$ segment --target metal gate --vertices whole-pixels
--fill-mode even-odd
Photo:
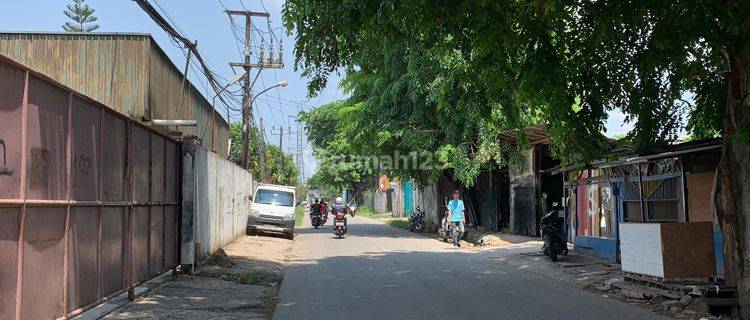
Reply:
[[[176,266],[178,251],[178,190],[179,176],[178,145],[173,141],[5,57],[0,54],[0,257],[0,319],[48,319],[72,316],[161,273]]]

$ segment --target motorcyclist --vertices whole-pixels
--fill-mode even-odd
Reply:
[[[343,199],[341,197],[337,197],[333,206],[332,205],[332,210],[331,210],[334,215],[341,211],[345,214],[343,215],[349,214],[353,216],[353,213],[350,211],[348,206],[343,203]],[[345,226],[346,224],[346,219],[345,221]]]
[[[349,202],[348,207],[350,209],[350,213],[353,217],[354,216],[357,206],[357,205],[356,201],[353,200]]]
[[[321,213],[321,204],[320,204],[318,199],[316,197],[313,201],[313,202],[310,207],[310,217],[312,218],[313,215],[317,213]]]
[[[320,201],[320,211],[323,216],[324,220],[327,220],[328,208],[328,204],[326,203],[324,198],[321,198]]]

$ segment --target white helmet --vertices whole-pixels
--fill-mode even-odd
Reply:
[[[338,197],[335,199],[335,203],[337,204],[341,204],[343,201],[344,200],[340,197]]]

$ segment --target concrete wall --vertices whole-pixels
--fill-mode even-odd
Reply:
[[[377,213],[383,213],[387,212],[386,208],[387,204],[387,198],[388,194],[389,193],[378,190],[377,191],[376,190],[372,199],[373,210]]]
[[[393,217],[399,217],[404,215],[404,201],[403,182],[391,180],[391,184],[393,187],[387,192],[383,192],[379,190],[376,190],[373,201],[373,210],[377,213],[391,213]],[[388,210],[388,198],[390,195],[391,206],[391,210]]]
[[[245,234],[247,221],[251,202],[249,198],[255,188],[256,184],[251,173],[216,154],[200,146],[193,139],[183,142],[183,185],[182,264],[192,264],[202,259]]]
[[[437,226],[439,226],[439,217],[442,212],[440,212],[444,209],[439,198],[437,190],[438,190],[436,182],[425,185],[419,185],[415,184],[417,187],[414,192],[414,207],[418,206],[426,212],[424,220],[427,231],[431,231],[436,230]]]

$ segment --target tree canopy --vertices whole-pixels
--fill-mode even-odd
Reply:
[[[266,145],[266,164],[270,183],[286,185],[296,185],[298,181],[299,169],[294,162],[292,157],[284,154],[278,146],[272,145]],[[260,181],[262,176],[259,155],[259,147],[261,142],[260,133],[257,128],[251,126],[249,134],[249,165],[253,170],[254,177]],[[230,153],[228,159],[238,165],[242,167],[242,125],[239,123],[230,123],[231,142]]]
[[[616,2],[588,1],[383,1],[361,0],[334,2],[315,0],[289,0],[284,9],[286,28],[297,32],[296,65],[310,80],[308,90],[312,96],[325,87],[330,72],[346,71],[342,86],[352,94],[347,101],[334,104],[347,136],[356,154],[426,151],[445,161],[458,179],[470,185],[481,167],[506,162],[509,147],[497,141],[498,133],[540,123],[548,125],[553,153],[566,162],[588,161],[601,156],[611,147],[604,135],[608,113],[619,108],[635,126],[625,140],[637,148],[673,141],[683,125],[697,137],[714,136],[721,132],[725,93],[721,75],[728,62],[725,53],[731,46],[730,38],[739,33],[743,20],[722,1]]]
[[[308,135],[308,139],[314,148],[317,160],[317,170],[310,180],[311,188],[320,190],[326,195],[340,194],[341,190],[345,188],[351,190],[360,195],[365,191],[369,182],[374,181],[374,169],[371,164],[351,160],[346,158],[355,152],[354,141],[347,138],[350,133],[356,131],[351,121],[347,121],[347,110],[343,102],[335,102],[307,112],[302,112],[299,119],[305,126]]]

